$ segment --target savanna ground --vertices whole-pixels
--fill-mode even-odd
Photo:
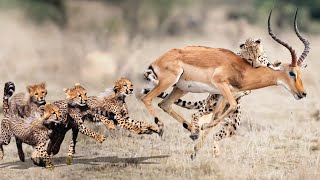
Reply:
[[[316,50],[320,45],[320,37],[316,35],[306,35],[311,43],[311,51],[306,61],[308,67],[302,71],[303,78],[308,95],[305,99],[298,101],[282,87],[271,87],[255,91],[242,99],[242,120],[237,135],[224,139],[220,143],[221,156],[213,157],[212,140],[212,134],[194,161],[189,158],[195,144],[189,137],[189,133],[172,118],[157,108],[160,115],[165,124],[165,131],[162,139],[155,134],[151,135],[137,135],[121,130],[110,132],[100,125],[87,124],[92,128],[103,133],[109,137],[101,144],[80,134],[78,140],[75,159],[73,165],[65,165],[65,158],[71,134],[67,135],[59,154],[52,158],[56,168],[51,172],[43,168],[34,166],[30,158],[32,150],[31,146],[23,145],[27,156],[26,162],[20,162],[18,158],[14,140],[9,145],[4,147],[5,157],[0,163],[0,169],[1,179],[188,179],[319,179],[320,175],[320,105],[318,95],[320,86],[319,71],[320,63],[318,59],[320,52]],[[249,25],[244,22],[230,22],[223,19],[225,9],[219,8],[211,12],[206,24],[201,35],[193,34],[187,34],[179,36],[141,40],[129,47],[123,45],[126,41],[120,38],[112,41],[118,43],[110,47],[108,52],[115,60],[121,62],[116,67],[117,73],[98,76],[100,69],[94,69],[88,72],[88,62],[83,57],[90,52],[110,45],[102,44],[95,36],[95,32],[84,32],[75,21],[68,29],[60,30],[49,24],[38,27],[27,22],[19,12],[8,12],[0,14],[0,18],[4,28],[0,29],[2,35],[1,50],[1,84],[8,80],[15,81],[19,91],[24,91],[24,87],[28,84],[40,81],[46,81],[49,89],[48,99],[51,101],[64,98],[61,88],[70,86],[76,82],[81,82],[88,90],[90,95],[96,94],[107,87],[111,87],[113,81],[121,76],[126,76],[131,78],[135,84],[137,94],[142,86],[141,74],[149,63],[166,51],[172,48],[190,45],[204,45],[214,47],[223,47],[237,51],[239,42],[248,37],[260,37],[271,60],[289,61],[290,56],[286,49],[277,44],[268,37],[266,28],[257,27]],[[131,117],[153,123],[152,119],[138,96],[127,97]],[[299,54],[303,49],[302,44],[290,29],[277,33],[294,47]],[[207,94],[189,94],[183,99],[198,100],[205,98]],[[176,110],[190,121],[192,112],[177,107]],[[93,4],[87,4],[81,12],[91,12],[101,6]],[[112,62],[98,61],[98,65],[107,68]],[[214,129],[219,131],[219,126]],[[102,13],[99,17],[106,15]]]

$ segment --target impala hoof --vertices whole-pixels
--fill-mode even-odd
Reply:
[[[194,141],[198,139],[199,135],[200,134],[194,133],[189,136],[193,141]]]
[[[191,154],[190,158],[191,156],[191,160],[194,160],[196,157],[196,153],[192,154]]]
[[[159,136],[162,137],[164,132],[163,128],[162,130],[161,128],[158,133]]]
[[[71,165],[73,161],[73,158],[69,156],[69,157],[66,158],[66,163],[67,165]]]

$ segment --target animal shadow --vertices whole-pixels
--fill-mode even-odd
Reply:
[[[116,156],[103,157],[85,158],[82,156],[75,156],[72,164],[76,164],[95,165],[101,165],[105,163],[107,164],[108,163],[112,165],[110,166],[116,166],[145,164],[160,164],[157,162],[150,162],[146,160],[154,159],[158,159],[167,158],[170,156],[166,155],[160,155],[158,156],[139,157],[127,158],[123,158]],[[28,169],[34,167],[38,167],[32,163],[32,161],[29,157],[25,162],[17,161],[4,163],[0,164],[0,168],[19,169]],[[60,157],[53,157],[53,164],[57,167],[67,166],[66,163],[66,159],[65,155]]]

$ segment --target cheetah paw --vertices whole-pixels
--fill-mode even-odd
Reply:
[[[97,134],[96,139],[99,143],[101,143],[106,139],[104,135],[100,134]]]
[[[47,169],[51,171],[53,171],[55,167],[54,166],[53,164],[50,164],[46,166],[46,170]]]

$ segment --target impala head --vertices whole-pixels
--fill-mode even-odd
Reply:
[[[297,21],[296,21],[298,9],[295,14],[294,23],[294,28],[295,32],[298,37],[303,43],[305,47],[303,52],[299,58],[297,58],[296,54],[293,48],[275,36],[272,32],[270,25],[270,20],[272,12],[273,11],[270,12],[268,20],[268,30],[269,34],[274,40],[288,49],[291,54],[291,63],[289,64],[283,64],[282,67],[284,73],[283,76],[279,77],[277,84],[284,86],[296,99],[301,99],[307,95],[306,91],[305,91],[301,77],[301,69],[305,67],[302,63],[306,57],[309,52],[310,48],[310,45],[308,41],[300,35],[299,31],[297,27]]]

